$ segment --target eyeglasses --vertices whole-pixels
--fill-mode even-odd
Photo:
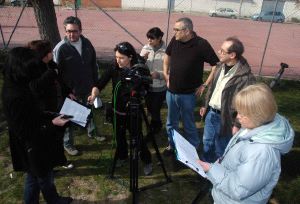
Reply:
[[[184,30],[186,30],[186,28],[180,28],[182,29],[178,28],[173,28],[173,31],[176,32]]]
[[[225,55],[226,54],[230,54],[231,52],[226,51],[222,49],[219,50],[220,54]]]
[[[78,34],[79,32],[79,30],[66,30],[66,33],[70,34],[71,33]]]

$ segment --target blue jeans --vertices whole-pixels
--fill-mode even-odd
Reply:
[[[169,139],[170,144],[173,148],[174,147],[174,143],[172,139],[172,130],[174,130],[178,131],[179,125],[179,120],[181,119],[183,123],[184,131],[184,137],[196,148],[198,148],[200,141],[197,128],[196,129],[194,114],[194,110],[196,101],[196,97],[194,93],[192,94],[175,94],[168,91],[167,91],[166,95],[166,99],[168,107],[168,113],[166,127],[167,132]]]
[[[223,155],[225,149],[232,135],[226,134],[228,135],[223,135],[220,133],[221,121],[221,115],[210,110],[209,111],[205,119],[204,133],[203,136],[203,157],[202,159],[207,162],[214,162]]]
[[[63,140],[64,144],[64,147],[73,147],[74,143],[74,136],[73,134],[75,125],[71,124],[70,123],[69,127],[66,128],[64,134]],[[92,117],[89,123],[88,122],[86,129],[87,127],[87,131],[88,135],[92,135],[93,131],[95,131],[96,128],[95,127],[93,120],[93,118]]]
[[[39,197],[40,191],[41,191],[44,198],[47,203],[48,204],[55,204],[59,203],[59,196],[56,190],[56,188],[54,183],[54,179],[53,170],[49,171],[45,177],[38,177],[28,172],[25,181],[24,198],[25,204],[38,204],[39,202]]]

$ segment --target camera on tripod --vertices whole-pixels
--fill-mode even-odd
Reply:
[[[128,83],[128,84],[130,88],[130,92],[138,94],[138,96],[144,96],[146,95],[150,85],[153,81],[149,70],[147,66],[145,64],[139,63],[133,66],[125,71],[122,77],[122,82]]]

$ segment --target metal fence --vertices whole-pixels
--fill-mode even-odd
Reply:
[[[230,36],[237,36],[245,45],[245,55],[255,74],[272,76],[278,71],[280,62],[287,62],[290,66],[284,76],[289,78],[300,79],[300,27],[297,22],[300,18],[299,5],[294,1],[258,0],[137,0],[112,0],[108,1],[102,0],[62,0],[53,2],[60,5],[55,6],[57,21],[61,36],[65,36],[62,21],[68,16],[75,15],[81,19],[83,27],[83,34],[90,39],[96,49],[98,58],[108,60],[113,59],[113,47],[121,41],[127,41],[133,44],[138,51],[147,43],[146,32],[152,27],[158,26],[165,33],[164,40],[168,43],[173,35],[173,26],[176,20],[181,17],[189,17],[193,20],[195,32],[209,41],[217,52],[224,39]],[[0,48],[23,45],[32,40],[40,38],[32,7],[13,6],[8,2],[0,7]],[[274,10],[276,4],[276,11],[280,11],[285,16],[284,23],[276,23],[256,21],[251,20],[252,15]],[[228,18],[218,17],[210,17],[217,15],[227,15]],[[222,13],[222,9],[226,11]]]

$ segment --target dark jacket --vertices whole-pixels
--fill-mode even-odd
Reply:
[[[105,71],[96,85],[99,89],[100,90],[102,90],[111,79],[112,81],[112,87],[113,85],[112,94],[112,103],[114,106],[114,97],[116,94],[116,110],[123,113],[126,112],[126,106],[128,102],[130,99],[130,94],[131,82],[128,82],[124,80],[129,70],[128,68],[120,68],[113,66],[112,67],[108,69]],[[116,90],[117,87],[117,92]]]
[[[89,94],[94,86],[98,78],[98,67],[96,61],[96,55],[95,50],[91,43],[88,39],[81,35],[82,45],[82,55],[79,54],[75,47],[72,46],[69,41],[65,37],[61,42],[57,44],[53,51],[54,55],[54,61],[58,64],[59,70],[59,74],[65,83],[73,93],[77,96],[84,96]]]
[[[231,134],[232,126],[235,122],[236,112],[232,105],[233,99],[236,94],[242,89],[247,86],[256,82],[255,78],[251,71],[250,67],[247,61],[243,58],[236,63],[237,69],[234,75],[227,83],[224,88],[222,93],[221,104],[221,127],[220,135],[224,135]],[[208,108],[209,102],[218,80],[221,71],[225,64],[218,64],[216,67],[216,72],[215,72],[213,81],[207,92],[206,96],[205,107]]]
[[[55,166],[64,164],[66,161],[62,146],[62,134],[58,134],[58,132],[63,132],[63,129],[55,126],[52,123],[53,116],[45,114],[40,108],[39,102],[30,89],[28,84],[18,84],[12,83],[9,79],[5,79],[2,94],[3,108],[8,124],[10,148],[14,171],[19,171],[30,172],[38,176],[43,176]]]

